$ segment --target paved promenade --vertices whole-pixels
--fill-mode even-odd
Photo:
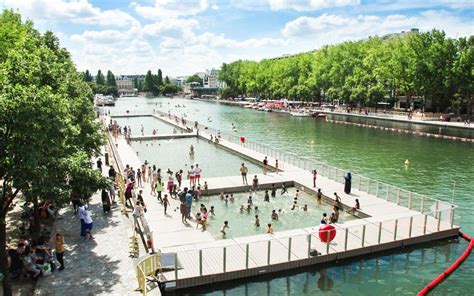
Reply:
[[[122,215],[118,205],[113,207],[111,213],[103,214],[100,192],[92,196],[89,206],[94,223],[93,233],[95,240],[85,240],[79,235],[80,223],[78,216],[74,216],[72,205],[60,211],[62,219],[58,220],[56,230],[65,236],[65,271],[56,271],[50,276],[44,277],[39,280],[36,287],[35,295],[49,296],[78,295],[141,295],[134,291],[137,285],[133,260],[128,257],[129,251],[127,234],[132,225],[126,216]]]

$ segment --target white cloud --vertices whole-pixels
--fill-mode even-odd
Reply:
[[[209,6],[208,0],[185,1],[181,0],[155,0],[153,6],[142,6],[136,2],[132,2],[131,6],[135,8],[136,12],[143,17],[148,19],[165,18],[182,16],[195,15],[206,10]]]
[[[104,26],[116,26],[123,27],[137,22],[134,18],[127,13],[117,9],[109,10],[102,10],[94,6],[86,0],[74,0],[70,1],[58,0],[2,0],[0,2],[4,7],[9,8],[19,9],[22,15],[38,22],[64,22],[80,24],[93,24]]]
[[[176,35],[177,33],[183,37],[187,37],[192,38],[192,32],[199,27],[199,22],[195,19],[166,19],[164,20],[158,21],[154,23],[143,26],[143,34],[150,36],[158,36],[162,34],[172,35],[172,34]]]
[[[285,10],[306,11],[310,11],[333,7],[354,6],[360,4],[360,0],[269,0],[269,3],[271,10]]]
[[[339,42],[350,39],[358,39],[367,37],[373,35],[382,35],[395,32],[406,31],[412,28],[418,28],[425,31],[435,28],[443,30],[451,37],[462,36],[468,36],[474,33],[474,28],[472,25],[472,20],[465,20],[449,13],[436,11],[427,11],[415,16],[409,16],[398,14],[389,15],[384,17],[372,15],[349,16],[345,16],[330,14],[326,14],[316,17],[300,17],[287,23],[281,33],[288,38],[297,38],[301,39],[318,36],[318,43],[330,43]]]

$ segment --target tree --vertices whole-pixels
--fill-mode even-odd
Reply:
[[[195,74],[191,76],[186,79],[186,83],[196,82],[199,83],[200,86],[203,86],[203,79],[198,76],[200,75]]]
[[[156,85],[157,83],[158,88],[162,86],[163,84],[163,79],[162,70],[160,69],[158,69],[157,78]]]
[[[154,88],[154,79],[152,74],[150,70],[148,70],[147,74],[146,74],[144,82],[143,89],[146,92],[153,92]]]
[[[20,14],[5,10],[0,17],[0,86],[0,178],[3,186],[0,195],[0,270],[4,276],[3,291],[5,295],[12,295],[6,250],[6,231],[5,218],[14,199],[27,197],[37,208],[38,200],[50,201],[59,207],[67,203],[69,193],[73,188],[88,193],[103,187],[106,180],[90,166],[90,157],[97,153],[104,140],[95,121],[91,89],[76,70],[68,52],[59,46],[58,39],[50,32],[41,35],[29,21],[22,23]],[[88,194],[83,194],[84,199],[90,198]]]
[[[98,70],[98,72],[96,76],[96,81],[95,81],[97,85],[105,85],[106,83],[105,78],[102,72],[100,71],[102,70]]]
[[[84,81],[88,82],[92,82],[93,80],[93,78],[89,71],[90,70],[86,70],[84,74]]]
[[[106,82],[106,86],[105,94],[110,95],[118,96],[118,90],[114,74],[109,70],[107,73]]]

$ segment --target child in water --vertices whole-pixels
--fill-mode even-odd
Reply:
[[[224,221],[224,223],[220,230],[220,231],[223,235],[224,237],[226,234],[225,229],[228,228],[229,228],[228,223],[228,221]]]
[[[256,227],[260,227],[260,223],[259,216],[257,215],[255,215],[255,225]]]

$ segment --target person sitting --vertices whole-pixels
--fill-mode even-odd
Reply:
[[[323,213],[320,223],[322,225],[329,224],[326,222],[328,222],[327,218],[327,214],[325,213]]]
[[[341,199],[336,192],[334,192],[335,202],[337,204],[341,203]]]
[[[23,264],[22,260],[25,252],[25,244],[21,242],[17,244],[17,248],[15,249],[10,249],[7,251],[9,264],[9,271],[12,279],[19,277],[23,272]]]
[[[354,207],[353,207],[346,211],[349,213],[353,213],[360,209],[360,204],[358,198],[357,200],[356,198],[355,203]]]
[[[38,263],[39,262],[39,258],[35,255],[35,249],[33,248],[29,248],[25,251],[26,255],[23,258],[23,264],[28,273],[32,276],[33,279],[38,279],[42,274],[42,270],[46,269],[45,268],[42,264]]]

